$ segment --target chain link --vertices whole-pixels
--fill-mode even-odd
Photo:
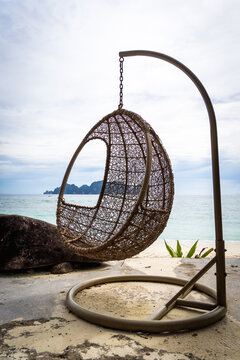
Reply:
[[[120,97],[120,101],[118,107],[118,109],[121,109],[123,106],[123,64],[124,58],[122,57],[119,58],[120,66],[120,76],[119,81],[120,79],[120,86],[119,84],[120,91],[119,95]]]

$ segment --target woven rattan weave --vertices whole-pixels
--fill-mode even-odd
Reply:
[[[173,175],[169,159],[157,135],[148,123],[135,113],[123,109],[119,109],[104,117],[91,129],[77,149],[67,169],[61,188],[58,201],[57,216],[57,224],[62,241],[75,252],[97,260],[118,260],[133,256],[143,250],[156,240],[165,227],[171,210],[174,192]],[[107,155],[103,183],[98,201],[95,207],[82,206],[66,203],[64,199],[64,190],[73,165],[84,145],[94,139],[100,139],[104,141],[107,147]]]

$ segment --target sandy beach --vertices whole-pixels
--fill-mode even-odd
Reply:
[[[78,283],[87,279],[106,276],[140,274],[173,276],[183,278],[190,278],[207,263],[209,259],[173,259],[168,256],[157,257],[153,247],[149,249],[154,257],[147,257],[145,252],[133,258],[122,261],[107,262],[100,265],[89,265],[78,269],[71,273],[63,274],[54,274],[44,271],[35,271],[31,273],[1,274],[0,281],[2,292],[0,311],[0,360],[34,359],[55,360],[59,359],[78,360],[113,360],[117,359],[128,360],[175,360],[179,359],[188,360],[239,360],[240,314],[240,296],[239,292],[240,264],[240,258],[226,258],[227,286],[227,298],[228,308],[226,317],[210,326],[201,329],[191,330],[185,332],[156,334],[137,331],[126,331],[116,330],[92,324],[79,318],[69,311],[65,304],[66,295],[69,289]],[[85,302],[91,308],[118,312],[139,317],[149,312],[149,308],[162,301],[161,296],[165,294],[166,289],[156,289],[146,284],[137,284],[133,290],[131,284],[121,284],[116,288],[111,285],[105,290],[101,287],[92,290]],[[200,282],[214,288],[215,284],[215,268],[211,268]],[[180,315],[177,309],[169,312],[170,320]],[[239,247],[229,247],[235,254],[239,254]],[[136,303],[140,303],[140,307],[136,308]]]
[[[153,333],[141,331],[127,331],[102,327],[79,318],[66,307],[65,299],[68,292],[75,285],[94,278],[122,275],[152,275],[176,277],[187,280],[200,271],[216,253],[211,253],[208,258],[200,259],[171,258],[167,251],[163,240],[158,240],[145,250],[132,258],[120,261],[111,261],[98,264],[81,264],[72,272],[64,274],[55,274],[46,269],[35,269],[28,271],[0,273],[0,348],[0,360],[34,359],[55,360],[59,359],[78,360],[175,360],[179,359],[186,360],[239,360],[240,314],[240,296],[239,291],[240,269],[240,242],[226,242],[227,304],[227,313],[224,318],[207,327],[180,332],[166,333]],[[158,307],[167,302],[179,289],[171,285],[129,281],[125,283],[106,284],[85,290],[75,298],[82,305],[90,310],[121,318],[145,319]],[[176,307],[166,315],[165,320],[185,319],[201,313]],[[216,288],[215,265],[199,280],[201,284]],[[197,300],[215,302],[202,292],[192,291],[190,296]],[[199,241],[196,254],[204,248],[214,247],[214,242]],[[185,256],[194,243],[194,241],[180,241]],[[169,245],[176,250],[176,241],[168,241]]]

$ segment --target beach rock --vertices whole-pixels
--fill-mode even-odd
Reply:
[[[62,262],[64,263],[60,263],[52,266],[51,271],[54,274],[61,274],[68,273],[72,271],[73,271],[74,268],[70,262]]]
[[[73,267],[69,262],[79,263],[80,262],[94,262],[94,261],[73,253],[63,245],[59,238],[56,226],[46,222],[28,217],[16,215],[0,215],[0,270],[11,270],[35,268],[59,264],[53,268],[53,273],[64,273],[72,271]]]

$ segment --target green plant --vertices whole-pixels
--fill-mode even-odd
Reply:
[[[176,251],[174,251],[172,247],[168,245],[166,241],[164,240],[166,248],[171,256],[172,257],[178,258],[180,257],[184,257],[183,255],[182,248],[178,240],[177,239],[177,244]],[[213,248],[211,248],[204,252],[207,248],[204,248],[199,252],[200,253],[195,255],[195,258],[204,258],[210,254],[213,250]],[[194,254],[196,252],[196,248],[198,243],[198,240],[197,240],[190,249],[186,256],[186,258],[191,258]]]

